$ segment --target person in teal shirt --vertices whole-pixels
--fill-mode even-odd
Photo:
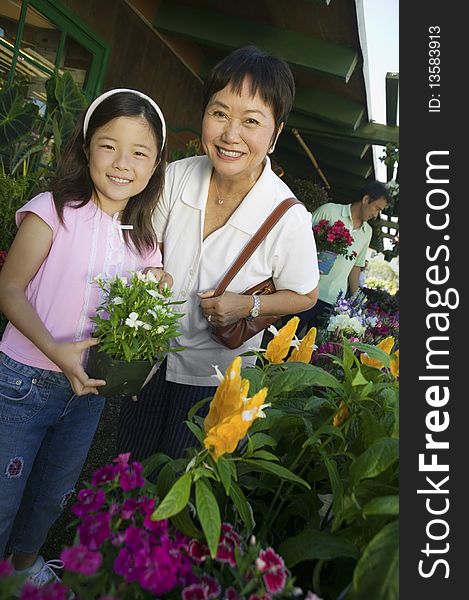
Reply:
[[[338,220],[342,221],[353,237],[353,244],[348,248],[349,252],[356,252],[355,260],[350,260],[341,255],[337,257],[329,273],[320,275],[318,300],[315,306],[311,309],[299,314],[300,322],[297,331],[301,332],[306,324],[306,330],[313,326],[317,326],[326,320],[330,314],[340,292],[353,294],[358,290],[361,270],[365,265],[367,251],[372,235],[372,229],[368,221],[379,217],[381,211],[385,209],[392,199],[384,183],[374,181],[367,184],[358,192],[356,200],[352,204],[327,203],[319,207],[312,215],[312,227],[325,218],[331,225]]]

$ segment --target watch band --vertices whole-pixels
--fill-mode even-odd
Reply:
[[[249,312],[249,317],[248,315],[247,320],[251,320],[258,316],[259,316],[260,312],[261,300],[259,295],[254,294],[252,295],[253,301],[253,306]]]

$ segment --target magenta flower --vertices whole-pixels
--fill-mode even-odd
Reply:
[[[287,579],[288,572],[285,566],[283,559],[270,547],[265,550],[260,551],[259,556],[256,560],[256,568],[262,575],[265,586],[268,592],[272,594],[280,593],[284,589]]]
[[[221,536],[217,551],[216,559],[223,563],[227,563],[232,567],[236,567],[235,547],[240,547],[241,543],[241,539],[230,523],[222,523],[221,530]]]
[[[199,584],[193,584],[188,586],[182,590],[181,596],[182,600],[206,600],[205,592],[204,588]]]
[[[124,547],[120,551],[114,562],[114,569],[115,573],[123,577],[126,582],[138,581],[138,571],[135,566],[135,563],[133,553],[130,552],[129,549]]]
[[[88,515],[85,519],[82,524],[78,526],[78,530],[80,542],[91,550],[95,550],[99,549],[103,542],[111,537],[110,522],[110,515],[107,513],[97,513],[99,514]]]
[[[241,600],[241,597],[234,587],[230,586],[225,591],[224,600]]]
[[[251,594],[248,599],[249,600],[271,600],[272,596],[268,593],[265,593],[261,595],[257,594]]]
[[[68,596],[69,590],[59,582],[55,582],[51,584],[48,584],[42,587],[37,587],[28,581],[22,588],[21,593],[20,600],[66,600]]]
[[[93,512],[97,512],[104,504],[106,500],[106,496],[103,490],[95,490],[86,488],[80,491],[78,495],[77,503],[74,504],[71,509],[72,513],[79,517],[83,517]]]
[[[73,547],[63,549],[59,558],[64,562],[64,566],[69,572],[81,573],[87,576],[91,576],[100,568],[103,558],[100,552],[97,552],[90,550],[84,545],[78,545]]]
[[[115,479],[116,474],[114,465],[108,464],[96,470],[92,476],[92,480],[91,481],[92,485],[97,486],[104,484]]]
[[[189,543],[188,550],[188,555],[196,564],[200,564],[206,560],[210,555],[210,553],[207,545],[193,538]]]
[[[221,587],[219,583],[215,578],[208,575],[203,575],[200,579],[200,584],[204,590],[205,594],[205,598],[210,599],[214,598],[218,598],[221,594]]]
[[[119,481],[121,486],[124,491],[130,491],[139,487],[143,487],[145,481],[141,474],[143,471],[143,466],[138,462],[133,462],[131,466],[126,464],[119,463],[116,469],[119,474]],[[119,455],[122,456],[127,456],[125,455]]]
[[[12,565],[9,560],[5,559],[5,560],[0,561],[0,577],[7,577],[13,574],[14,570],[14,569]]]

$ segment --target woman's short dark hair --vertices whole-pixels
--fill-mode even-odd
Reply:
[[[241,93],[243,82],[248,75],[251,80],[251,91],[253,96],[258,92],[261,98],[272,110],[275,119],[276,133],[282,122],[286,122],[292,108],[295,92],[295,84],[292,72],[287,62],[282,59],[268,55],[255,46],[247,46],[235,50],[215,65],[204,82],[203,112],[205,110],[212,97],[229,84],[236,93]]]
[[[166,157],[166,144],[162,150],[162,124],[158,114],[148,101],[140,96],[131,92],[120,92],[112,95],[102,101],[96,108],[90,118],[85,139],[83,133],[84,112],[75,128],[60,160],[57,173],[52,182],[51,187],[55,205],[59,217],[63,222],[63,210],[66,205],[71,205],[75,208],[81,208],[91,200],[95,188],[89,172],[88,159],[85,153],[96,130],[117,117],[143,117],[149,125],[154,135],[158,152],[157,166],[145,189],[137,195],[130,198],[123,212],[121,222],[125,224],[133,225],[133,229],[124,231],[125,240],[129,243],[129,238],[140,253],[156,249],[157,239],[152,224],[152,214],[163,188]]]

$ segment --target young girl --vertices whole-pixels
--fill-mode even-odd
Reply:
[[[0,560],[6,551],[11,552],[14,567],[40,585],[57,576],[38,554],[49,530],[71,496],[85,460],[104,405],[98,388],[106,382],[89,378],[83,366],[87,351],[97,340],[90,337],[92,326],[90,319],[99,304],[99,291],[92,279],[99,274],[110,277],[162,264],[151,216],[164,181],[166,127],[161,110],[153,100],[137,90],[115,89],[101,95],[89,106],[69,144],[50,192],[37,195],[17,212],[18,231],[0,275],[0,308],[10,321],[0,343]]]

